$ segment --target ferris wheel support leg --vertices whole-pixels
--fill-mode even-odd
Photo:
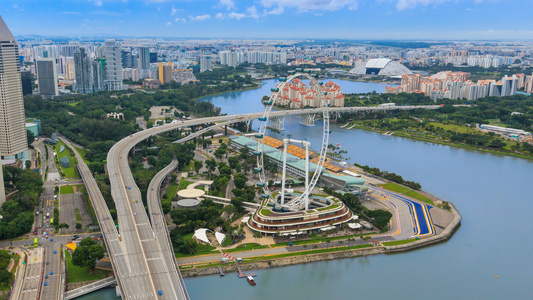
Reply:
[[[306,164],[305,181],[305,191],[306,189],[305,196],[304,200],[305,202],[305,210],[308,210],[309,208],[309,195],[311,192],[309,189],[309,142],[305,142],[305,153],[306,159],[305,166]]]
[[[282,206],[284,204],[285,192],[285,186],[286,166],[287,148],[289,140],[287,139],[283,139],[284,147],[283,154],[283,158],[282,177],[282,183],[281,198],[281,202]]]

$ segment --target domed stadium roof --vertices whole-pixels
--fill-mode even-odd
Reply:
[[[392,60],[384,58],[378,59],[372,59],[365,62],[359,65],[352,69],[349,73],[353,75],[378,75],[383,76],[394,77],[401,76],[407,74],[412,74],[412,72],[406,67],[400,63]]]

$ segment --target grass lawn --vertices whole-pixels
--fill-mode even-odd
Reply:
[[[480,132],[472,128],[465,126],[456,125],[452,124],[446,124],[435,122],[431,122],[426,125],[432,125],[435,127],[441,128],[445,130],[448,130],[460,133],[473,133]]]
[[[406,244],[414,241],[417,239],[409,239],[405,240],[400,240],[387,242],[383,242],[381,243],[385,246],[392,246]]]
[[[262,215],[267,216],[271,214],[272,212],[271,210],[267,209],[262,209],[261,212]]]
[[[323,211],[327,210],[334,209],[340,206],[341,205],[337,205],[337,204],[335,205],[328,206],[326,207],[318,208],[317,211]]]
[[[78,223],[82,224],[82,220],[80,212],[78,208],[76,208],[75,211],[77,223]]]
[[[187,186],[193,183],[193,182],[185,180],[185,178],[181,178],[180,183],[178,190],[181,190],[187,188]]]
[[[85,281],[103,279],[110,276],[108,275],[113,271],[105,270],[95,269],[91,275],[89,269],[83,268],[78,267],[73,265],[71,261],[71,255],[69,251],[65,251],[65,255],[67,263],[67,283],[72,283]]]
[[[79,176],[76,171],[75,168],[75,159],[73,155],[72,156],[69,150],[70,150],[64,143],[60,141],[55,147],[55,151],[56,151],[59,163],[58,164],[58,170],[60,167],[63,171],[66,178],[79,178]],[[69,160],[70,167],[68,168],[63,167],[60,162],[61,158],[67,156]],[[65,147],[65,150],[61,153],[60,154],[60,149],[61,145]]]
[[[380,186],[383,188],[394,192],[401,193],[402,193],[410,191],[410,189],[399,185],[394,183],[387,183]]]
[[[407,196],[418,200],[428,204],[434,205],[433,201],[430,199],[422,195],[415,191],[410,191],[408,192],[402,193]]]
[[[411,190],[407,188],[394,183],[389,183],[381,185],[382,188],[395,192],[400,193],[406,196],[410,197],[428,204],[434,205],[433,201],[430,199],[413,190]]]
[[[68,105],[73,107],[77,105],[77,104],[81,102],[79,101],[75,101],[77,102],[72,102],[68,103]]]
[[[344,246],[332,248],[312,250],[302,251],[296,252],[292,252],[281,254],[269,256],[265,256],[255,257],[248,259],[244,259],[246,262],[253,261],[268,259],[280,258],[287,257],[303,255],[322,253],[334,252],[348,250],[366,248],[372,247],[372,245],[370,244],[362,244],[364,245],[348,246],[349,247]]]
[[[87,161],[85,157],[86,150],[81,148],[75,147],[74,147],[75,149],[82,158],[85,161],[83,162],[89,163],[88,159]]]
[[[66,186],[60,186],[60,194],[73,194],[74,192],[73,186],[69,185],[64,185]]]
[[[269,248],[269,246],[267,245],[262,245],[255,243],[249,243],[240,245],[236,248],[223,250],[223,252],[229,253],[233,252],[237,252],[244,251],[260,249]]]
[[[299,240],[280,243],[270,245],[273,247],[288,246],[290,242],[294,245],[301,245],[317,243],[324,242],[328,240],[331,241],[342,240],[346,240],[350,238],[354,238],[357,237],[370,235],[375,233],[377,232],[371,232],[367,233],[354,235],[343,236],[331,237],[326,237],[314,236],[307,240]]]
[[[175,183],[171,183],[168,188],[166,192],[166,195],[168,199],[173,199],[177,192],[178,186],[179,185]]]
[[[232,241],[232,239],[227,235],[226,234],[226,238],[223,242],[221,246],[223,247],[227,247],[227,246],[231,245]]]

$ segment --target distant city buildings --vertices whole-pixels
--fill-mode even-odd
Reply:
[[[511,77],[504,76],[501,81],[491,80],[480,80],[475,83],[467,79],[468,73],[460,72],[440,72],[432,76],[423,77],[419,74],[409,75],[402,76],[401,85],[397,87],[386,87],[386,93],[391,93],[395,94],[402,93],[422,93],[434,100],[445,98],[455,100],[459,99],[474,100],[489,96],[501,97],[515,95],[518,89],[523,88],[526,76],[523,74],[516,74]]]
[[[58,80],[56,62],[54,58],[40,58],[36,60],[37,81],[38,81],[39,94],[44,97],[50,98],[55,97],[59,95],[58,88]]]
[[[163,84],[171,82],[173,78],[172,73],[172,62],[165,63],[161,62],[157,65],[159,65],[159,79],[161,84]]]

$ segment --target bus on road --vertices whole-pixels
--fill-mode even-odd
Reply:
[[[34,238],[34,247],[38,247],[38,245],[37,238]]]

